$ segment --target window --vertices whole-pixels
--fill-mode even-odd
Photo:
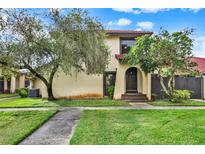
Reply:
[[[134,44],[135,42],[135,38],[121,38],[120,40],[120,44],[121,54],[128,53],[131,48]]]

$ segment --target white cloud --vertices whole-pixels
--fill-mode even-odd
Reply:
[[[128,8],[113,8],[114,11],[129,13],[137,14],[146,13],[155,13],[169,11],[174,9],[172,8],[142,8],[138,9]],[[202,9],[200,8],[184,8],[180,10],[187,12],[185,11],[189,11],[195,13],[196,13]]]
[[[109,21],[108,24],[110,26],[114,25],[121,26],[127,26],[131,24],[132,22],[132,21],[126,18],[121,18],[117,21]]]
[[[147,21],[143,21],[141,22],[137,22],[137,26],[141,29],[147,30],[151,30],[153,28],[154,24],[153,22]]]
[[[135,14],[146,13],[156,13],[161,12],[168,11],[171,9],[165,8],[141,8],[143,9],[135,10],[134,14],[135,12]]]
[[[131,8],[113,8],[112,10],[120,12],[132,13],[134,10]]]
[[[122,12],[129,13],[137,14],[146,13],[156,13],[165,11],[169,11],[171,9],[167,8],[143,8],[139,9],[127,8],[113,8],[114,11]]]
[[[142,29],[140,28],[138,28],[134,30],[138,31],[142,31]]]
[[[201,9],[202,8],[182,8],[181,10],[185,12],[189,11],[195,13],[199,12]]]
[[[195,56],[204,57],[205,57],[205,36],[199,36],[195,38],[194,39],[194,46],[193,51],[195,55]]]

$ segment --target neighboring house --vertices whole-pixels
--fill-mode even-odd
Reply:
[[[107,96],[108,94],[107,90],[109,86],[114,85],[114,99],[118,99],[139,100],[150,100],[153,92],[152,87],[152,81],[155,82],[153,79],[152,74],[145,74],[139,66],[131,66],[127,64],[123,64],[119,63],[119,59],[122,58],[122,55],[128,52],[130,48],[134,43],[136,38],[142,35],[147,34],[151,36],[152,32],[139,31],[125,30],[108,30],[107,32],[108,36],[106,42],[110,48],[111,54],[110,62],[108,67],[102,75],[87,75],[84,73],[80,73],[76,75],[74,72],[72,76],[66,76],[63,72],[59,72],[55,77],[53,83],[53,93],[56,98],[69,98],[70,96],[87,95]],[[33,88],[39,88],[42,97],[47,97],[47,93],[45,85],[38,79],[35,79],[32,84]],[[193,58],[193,61],[196,61],[199,65],[198,70],[205,74],[205,58]],[[204,91],[205,86],[203,81],[200,77],[200,97],[204,98]],[[160,87],[160,85],[157,86]]]
[[[2,74],[2,69],[0,65],[0,93],[15,93],[16,89],[21,88],[27,87],[29,84],[29,80],[27,80],[26,73],[21,71],[16,72],[14,76],[14,74],[9,78],[4,77]]]

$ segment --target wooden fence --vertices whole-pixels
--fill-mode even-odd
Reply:
[[[202,86],[203,82],[203,78],[199,77],[180,77],[176,76],[175,79],[175,88],[179,90],[179,89],[182,90],[186,89],[191,91],[194,93],[191,96],[191,98],[196,99],[200,99],[202,98],[203,90]],[[165,98],[165,95],[162,89],[160,84],[159,77],[156,75],[152,75],[151,82],[151,92],[156,94],[158,99],[162,99]],[[165,85],[167,86],[168,78],[164,78]]]

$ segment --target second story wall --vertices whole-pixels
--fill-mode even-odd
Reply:
[[[109,47],[109,49],[111,53],[110,57],[110,61],[107,69],[105,70],[108,71],[116,71],[117,64],[118,62],[116,58],[115,59],[115,54],[119,54],[120,52],[120,37],[118,36],[109,36],[106,41],[106,43]]]

